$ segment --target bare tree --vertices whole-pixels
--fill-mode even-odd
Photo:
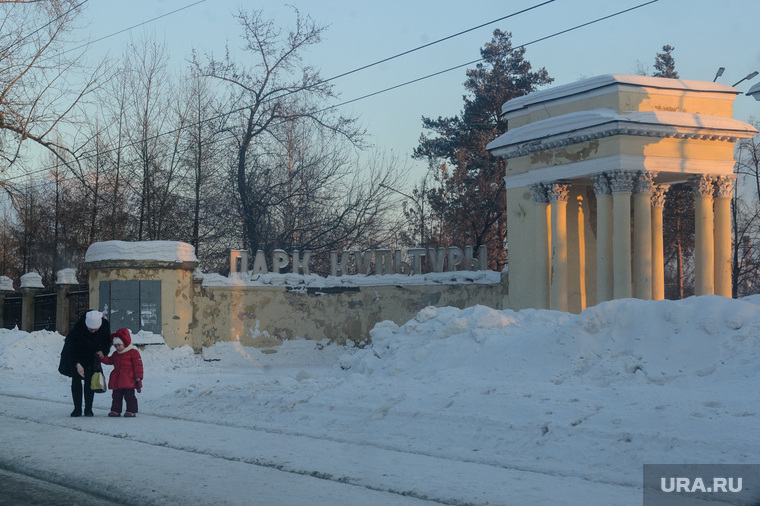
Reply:
[[[189,194],[192,202],[192,222],[190,242],[196,249],[196,256],[201,254],[201,238],[214,242],[220,233],[224,235],[223,227],[218,226],[218,221],[210,218],[216,209],[227,218],[229,213],[225,206],[218,206],[219,202],[230,201],[225,193],[227,189],[223,158],[223,138],[222,125],[224,118],[213,113],[221,107],[216,96],[217,92],[208,78],[200,74],[196,55],[193,51],[192,64],[188,70],[188,75],[181,81],[184,83],[182,99],[185,103],[183,123],[186,127],[183,132],[184,154],[184,162],[187,172],[185,192]],[[211,226],[212,221],[217,225]]]
[[[732,206],[732,211],[734,234],[734,255],[732,264],[733,272],[733,296],[738,297],[756,293],[760,293],[760,237],[757,232],[760,221],[760,144],[760,135],[748,139],[744,139],[739,142],[736,152],[736,170],[739,185],[752,189],[741,198],[739,189],[735,190]],[[757,120],[751,118],[750,122],[756,127],[760,126]]]
[[[68,126],[71,131],[76,131],[75,111],[98,86],[105,72],[105,65],[99,65],[94,70],[86,71],[79,61],[79,55],[70,55],[63,50],[79,12],[75,0],[40,0],[35,2],[13,1],[0,3],[0,112],[0,159],[5,161],[4,171],[17,162],[27,141],[31,141],[48,149],[64,163],[69,165],[73,158],[62,158],[62,152],[73,152],[61,140]]]
[[[361,132],[356,128],[354,120],[323,110],[325,101],[335,96],[330,85],[322,80],[318,71],[303,62],[303,53],[312,45],[319,43],[324,29],[294,9],[296,20],[293,28],[285,34],[259,11],[250,13],[241,10],[237,17],[242,28],[246,58],[254,62],[250,68],[234,62],[228,49],[226,58],[220,61],[212,57],[202,72],[229,85],[231,100],[227,109],[233,109],[227,124],[227,130],[234,135],[236,148],[235,181],[240,206],[239,211],[246,242],[254,252],[262,247],[262,227],[266,227],[270,221],[266,207],[260,203],[269,197],[260,191],[268,186],[267,181],[271,167],[261,165],[263,147],[274,135],[276,127],[297,120],[307,120],[317,127],[337,133],[352,142],[360,142]]]

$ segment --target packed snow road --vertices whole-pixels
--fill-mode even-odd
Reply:
[[[530,497],[543,501],[550,497],[562,504],[561,488],[579,486],[575,477],[539,476],[544,486],[536,487],[537,477],[535,473],[290,434],[277,433],[140,413],[136,419],[108,418],[105,410],[96,408],[94,418],[69,418],[67,403],[0,394],[0,431],[3,441],[0,466],[26,475],[43,477],[48,482],[87,492],[124,504],[183,504],[194,503],[283,505],[324,504],[400,505],[429,504],[532,504]],[[609,484],[586,482],[596,498],[608,497],[610,505],[623,495],[639,494],[634,490]],[[483,483],[481,497],[457,497],[452,478]],[[228,442],[238,441],[236,452],[230,453]],[[422,468],[427,479],[419,480]]]

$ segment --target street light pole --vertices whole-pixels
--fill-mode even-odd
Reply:
[[[742,82],[746,80],[750,80],[757,76],[759,72],[758,71],[754,71],[743,78],[734,84],[733,83],[733,87],[735,87]]]

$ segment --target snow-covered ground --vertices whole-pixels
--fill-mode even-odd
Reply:
[[[760,296],[735,301],[713,296],[661,302],[623,300],[604,303],[576,315],[543,310],[497,311],[481,306],[465,309],[427,308],[401,327],[386,321],[375,326],[370,347],[338,346],[303,340],[287,342],[274,353],[224,342],[195,355],[188,347],[171,350],[163,344],[146,346],[142,351],[146,371],[137,419],[106,418],[111,394],[96,394],[94,418],[70,418],[69,380],[56,372],[63,337],[53,332],[0,331],[0,466],[133,504],[475,504],[641,505],[643,464],[759,464]],[[155,336],[138,334],[135,343],[155,341]]]

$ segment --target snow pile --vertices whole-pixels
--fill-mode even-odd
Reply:
[[[372,344],[364,347],[301,340],[285,342],[275,353],[222,342],[195,355],[189,347],[170,349],[163,344],[143,346],[146,376],[139,403],[143,415],[167,416],[167,432],[178,419],[352,445],[392,453],[403,463],[420,457],[440,459],[450,468],[450,489],[437,491],[423,468],[403,479],[419,482],[418,496],[454,502],[483,503],[501,495],[505,483],[478,484],[457,478],[463,464],[533,473],[537,483],[550,483],[550,477],[570,477],[623,490],[619,504],[640,504],[641,471],[644,463],[717,463],[752,464],[760,462],[760,443],[753,436],[759,421],[757,383],[760,379],[760,297],[735,301],[717,297],[700,297],[679,301],[652,302],[629,299],[604,303],[576,315],[545,310],[499,311],[481,306],[464,309],[428,307],[403,326],[383,321],[372,330]],[[55,372],[63,337],[55,333],[0,330],[0,395],[23,396],[68,403],[68,380]],[[384,478],[371,465],[331,454],[331,465],[372,490],[387,490]],[[239,460],[243,441],[215,441],[214,453]],[[285,463],[272,456],[274,467],[309,466],[290,455]],[[585,497],[583,488],[566,491],[572,505]],[[99,396],[96,403],[106,406],[111,396]],[[138,340],[160,342],[159,336],[142,336]],[[65,417],[69,406],[54,407]]]

